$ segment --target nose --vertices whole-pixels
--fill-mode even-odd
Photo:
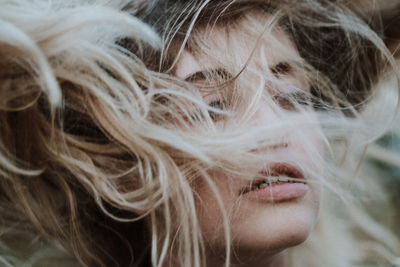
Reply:
[[[268,147],[262,149],[266,149],[270,152],[273,151],[277,152],[282,150],[288,152],[288,148],[291,151],[302,151],[296,154],[310,155],[314,153],[317,155],[313,157],[320,157],[321,151],[323,151],[323,144],[324,136],[314,112],[315,111],[309,110],[296,112],[288,111],[277,104],[271,99],[264,99],[259,102],[254,118],[255,126],[267,127],[267,131],[262,134],[272,134],[271,140],[269,136],[264,136],[261,138],[266,138],[273,141],[274,144],[269,143]]]
[[[284,133],[284,131],[279,131],[277,127],[282,127],[277,125],[282,119],[282,114],[279,114],[279,109],[275,105],[271,99],[262,99],[258,104],[258,106],[253,118],[253,125],[257,127],[267,127],[272,126],[273,136],[270,135],[271,131],[262,132],[262,136],[260,136],[260,142],[256,145],[262,145],[251,151],[258,152],[267,153],[271,156],[271,153],[283,153],[282,150],[287,151],[289,146],[287,133]],[[274,139],[273,143],[271,143],[271,137]],[[279,134],[279,132],[284,134]],[[267,141],[267,143],[264,142]]]
[[[279,114],[279,110],[275,107],[273,106],[275,105],[272,100],[262,100],[259,104],[258,108],[255,114],[254,120],[255,126],[270,126],[275,127],[271,125],[273,125],[277,123],[282,119]],[[288,147],[288,143],[286,139],[287,138],[283,138],[286,140],[281,140],[277,142],[277,143],[273,145],[269,145],[261,150],[267,149],[269,152],[282,149],[287,149]],[[284,136],[280,136],[281,139]],[[259,149],[256,150],[260,150],[260,147]]]
[[[272,100],[261,100],[255,114],[255,123],[260,126],[277,123],[279,120],[279,116],[276,109],[273,108],[273,104]]]

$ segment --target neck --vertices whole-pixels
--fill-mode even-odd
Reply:
[[[233,254],[230,266],[241,267],[286,267],[288,263],[288,256],[287,251],[283,251],[275,254],[257,253],[239,253],[235,251],[231,253]],[[225,256],[220,256],[225,254],[219,254],[219,256],[214,255],[207,255],[207,267],[216,266],[225,266]]]
[[[266,254],[246,253],[246,256],[243,256],[242,253],[237,253],[236,251],[231,254],[233,254],[230,266],[241,267],[286,267],[288,263],[288,255],[287,251],[283,251],[275,254]],[[225,267],[225,260],[224,253],[213,253],[208,255],[207,256],[207,261],[206,266],[209,267],[220,266]],[[170,258],[168,258],[163,266],[166,267],[178,266],[176,262]]]

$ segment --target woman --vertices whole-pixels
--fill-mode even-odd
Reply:
[[[371,263],[394,264],[399,247],[397,239],[355,202],[371,189],[382,190],[377,180],[357,172],[366,145],[384,133],[396,111],[397,97],[382,101],[377,85],[386,74],[396,77],[396,63],[384,44],[378,23],[368,25],[341,4],[323,1],[128,1],[100,4],[76,2],[71,3],[36,1],[8,1],[1,10],[1,144],[1,211],[4,228],[2,262],[12,266],[24,261],[38,266],[58,264],[77,265],[66,258],[67,251],[83,266],[353,266]],[[385,112],[369,111],[376,101],[386,104]],[[23,246],[23,239],[37,241],[31,246]]]

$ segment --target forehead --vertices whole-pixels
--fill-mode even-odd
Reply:
[[[269,26],[268,15],[264,15],[256,14],[250,14],[239,22],[231,26],[217,25],[213,27],[209,26],[196,30],[194,39],[196,49],[193,53],[186,49],[181,53],[174,69],[174,75],[180,78],[184,79],[194,73],[206,70],[219,68],[224,69],[228,68],[232,71],[239,71],[245,66],[252,67],[270,67],[281,61],[285,61],[299,57],[297,50],[289,35],[282,30],[279,26]]]

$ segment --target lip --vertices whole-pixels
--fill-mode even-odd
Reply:
[[[240,191],[240,195],[249,199],[271,202],[278,202],[287,201],[299,198],[305,195],[309,189],[303,173],[297,168],[290,164],[281,162],[268,165],[265,169],[261,170],[259,174],[262,178],[258,177]]]

